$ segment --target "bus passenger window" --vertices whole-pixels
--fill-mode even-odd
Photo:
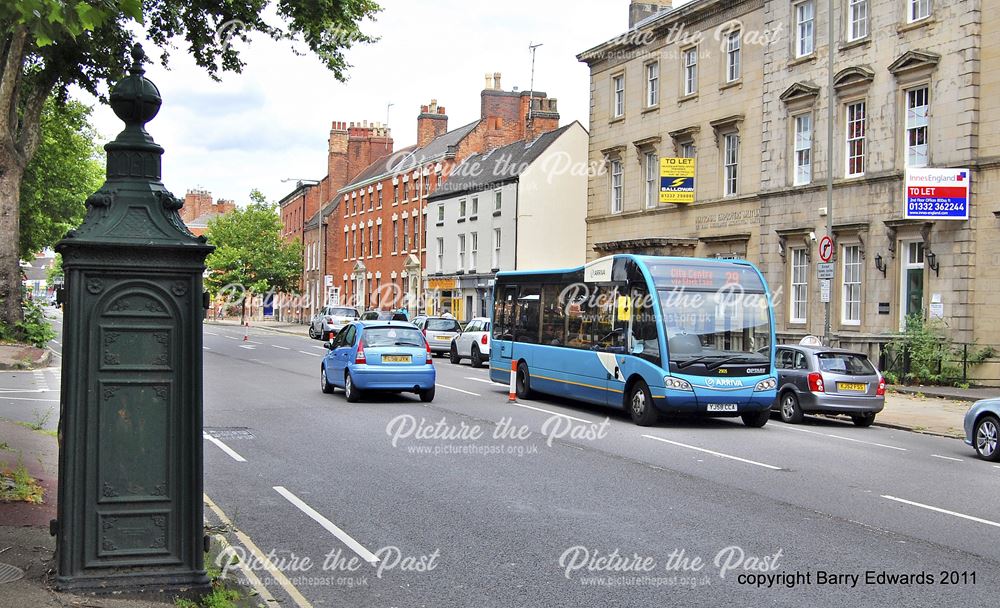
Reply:
[[[560,285],[544,285],[542,291],[542,316],[541,345],[562,346],[565,341],[567,319],[566,318],[566,303],[561,301],[562,289]]]
[[[532,344],[538,343],[539,339],[540,303],[540,288],[536,286],[523,286],[517,302],[516,319],[514,325],[514,341]]]

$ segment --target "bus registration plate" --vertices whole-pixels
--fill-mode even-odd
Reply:
[[[707,404],[707,412],[738,412],[738,405],[733,403],[731,404]]]

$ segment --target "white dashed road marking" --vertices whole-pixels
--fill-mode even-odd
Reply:
[[[275,486],[273,489],[332,534],[368,563],[374,565],[380,560],[372,553],[349,535],[311,507],[285,488],[281,486]]]
[[[781,470],[781,467],[771,465],[718,452],[682,443],[651,435],[642,435],[642,437],[686,448],[720,457],[737,461],[773,470]]]
[[[1000,523],[960,513],[924,504],[903,499],[888,495],[882,495],[881,497],[886,499],[921,508],[941,513],[984,524],[1000,528]]]

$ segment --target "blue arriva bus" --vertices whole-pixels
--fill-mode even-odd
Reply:
[[[740,416],[747,426],[765,426],[775,394],[773,311],[766,282],[756,266],[746,261],[618,255],[598,259],[582,267],[549,271],[499,272],[495,281],[490,360],[490,380],[506,384],[516,362],[516,391],[520,399],[530,398],[533,391],[626,409],[638,425],[653,425],[663,413],[687,413],[714,416]]]

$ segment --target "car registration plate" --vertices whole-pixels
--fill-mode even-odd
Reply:
[[[738,404],[707,404],[707,412],[738,412]]]
[[[382,363],[411,363],[411,355],[386,355],[382,357]]]
[[[451,336],[443,335],[436,335],[435,338],[437,340],[442,340],[442,341],[451,339]]]
[[[866,384],[862,383],[851,383],[837,382],[838,391],[853,392],[865,392],[867,388]]]

